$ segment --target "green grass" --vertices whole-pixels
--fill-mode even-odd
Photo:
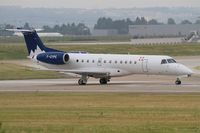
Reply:
[[[65,132],[66,133],[200,133],[200,98],[199,94],[187,94],[182,95],[174,94],[169,94],[165,95],[159,94],[127,94],[123,93],[119,94],[115,93],[74,93],[40,93],[37,92],[33,93],[0,93],[0,122],[2,125],[0,132],[3,131],[7,133],[61,133]]]
[[[128,45],[59,45],[61,46],[56,45],[52,45],[48,46],[50,47],[66,51],[87,51],[91,53],[102,53],[121,54],[141,54],[160,55],[180,56],[191,56],[200,55],[200,44],[185,44],[183,45],[157,45],[153,46],[147,45],[138,46]],[[0,60],[17,59],[25,59],[27,55],[27,51],[25,45],[21,44],[12,45],[10,44],[1,44],[0,47]]]
[[[197,70],[200,70],[200,66],[198,66],[194,68]]]
[[[87,51],[91,53],[102,53],[121,54],[137,54],[156,55],[162,55],[181,56],[187,56],[196,55],[200,55],[200,44],[186,44],[182,45],[142,45],[138,46],[130,45],[87,45],[79,45],[61,46],[51,46],[58,49],[62,49],[66,51],[74,50]]]
[[[61,43],[70,42],[95,42],[93,41],[102,42],[110,42],[117,41],[115,42],[122,41],[130,41],[130,40],[132,37],[128,35],[121,35],[119,36],[101,36],[103,37],[99,36],[71,36],[55,37],[41,37],[42,40],[47,43],[57,42]],[[6,36],[0,36],[0,44],[5,43],[22,43],[24,42],[24,38],[23,37],[11,36],[10,37]]]
[[[7,44],[3,45],[4,44],[0,45],[0,60],[15,59],[25,59],[27,57],[28,53],[25,45],[13,45]]]
[[[47,71],[43,71],[31,70],[32,69],[27,67],[16,65],[17,64],[8,63],[4,63],[0,62],[0,80],[14,80],[19,79],[17,80],[24,79],[42,79],[46,78],[44,79],[55,78],[64,78],[64,75],[60,74],[56,72]]]

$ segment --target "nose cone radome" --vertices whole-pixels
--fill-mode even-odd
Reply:
[[[181,64],[178,64],[177,68],[178,70],[179,75],[185,75],[190,76],[195,73],[192,71],[192,70],[185,66]]]

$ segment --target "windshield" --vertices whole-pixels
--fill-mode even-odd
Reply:
[[[175,63],[177,62],[173,59],[162,59],[161,61],[161,65],[162,64]]]
[[[164,58],[161,62],[161,64],[167,64],[166,58],[165,60]]]
[[[175,63],[177,62],[173,59],[167,59],[168,63]]]

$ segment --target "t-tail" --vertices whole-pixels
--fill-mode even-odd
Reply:
[[[21,32],[23,34],[26,44],[28,52],[29,57],[31,58],[36,55],[40,53],[51,52],[63,52],[61,51],[46,47],[41,40],[36,31],[37,30],[33,30],[19,29],[7,29],[8,31]]]

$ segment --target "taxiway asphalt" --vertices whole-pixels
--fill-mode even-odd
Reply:
[[[182,79],[182,85],[174,85],[175,77],[165,76],[153,76],[137,75],[133,75],[131,76],[120,78],[113,78],[109,84],[107,85],[100,85],[98,81],[99,80],[91,79],[89,80],[87,85],[83,86],[79,86],[77,83],[78,79],[72,78],[74,79],[45,79],[23,80],[14,80],[0,81],[0,92],[110,92],[123,93],[121,92],[127,93],[131,92],[132,93],[200,93],[200,77],[196,77],[186,78]]]

